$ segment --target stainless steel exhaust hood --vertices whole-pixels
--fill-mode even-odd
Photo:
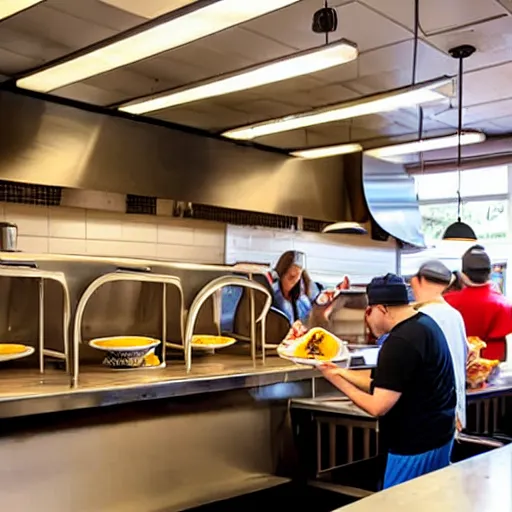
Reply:
[[[312,160],[296,158],[274,151],[269,151],[199,133],[147,119],[136,119],[128,115],[45,96],[6,90],[0,92],[0,180],[165,198],[226,208],[301,217],[323,221],[365,223],[371,219],[389,235],[412,245],[422,245],[421,220],[412,182],[401,165],[390,164],[357,154]]]
[[[267,151],[167,126],[143,119],[137,120],[127,115],[112,114],[106,109],[103,113],[80,107],[59,103],[49,97],[44,99],[15,91],[0,91],[0,179],[28,183],[156,197],[229,208],[325,220],[346,219],[356,221],[364,220],[353,216],[352,204],[363,203],[362,190],[357,195],[347,193],[347,178],[361,182],[360,169],[347,169],[343,157],[313,161],[299,159],[274,151]]]

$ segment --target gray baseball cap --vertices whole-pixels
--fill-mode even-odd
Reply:
[[[429,281],[447,285],[450,284],[453,278],[453,275],[449,268],[440,261],[438,260],[429,260],[421,265],[417,273],[417,277],[423,277]]]

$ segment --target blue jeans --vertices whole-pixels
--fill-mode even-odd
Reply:
[[[448,466],[450,463],[450,458],[453,445],[453,439],[443,446],[424,453],[413,455],[399,455],[389,453],[386,466],[383,489],[386,489],[426,474]]]

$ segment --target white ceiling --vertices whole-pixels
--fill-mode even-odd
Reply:
[[[271,118],[290,114],[410,84],[412,71],[414,0],[331,0],[330,4],[338,10],[339,26],[332,40],[342,37],[356,42],[361,52],[358,61],[334,69],[260,88],[153,113],[153,117],[214,132]],[[303,0],[292,6],[161,55],[63,88],[52,94],[104,106],[123,102],[136,97],[183,85],[322,44],[323,37],[310,31],[312,14],[323,5],[323,0]],[[502,5],[512,5],[508,0],[480,0],[472,2],[469,9],[467,0],[421,0],[420,5],[421,39],[419,46],[417,79],[421,81],[447,74],[456,75],[457,63],[446,53],[451,47],[461,44],[473,44],[478,50],[466,63],[464,126],[482,130],[489,134],[512,134],[512,16]],[[47,0],[0,23],[0,76],[15,77],[31,69],[134,27],[165,12],[190,3],[192,0]],[[259,143],[285,148],[331,144],[357,140],[368,146],[415,137],[418,123],[416,108],[258,138]],[[456,101],[447,101],[424,109],[426,135],[453,133],[457,122]]]

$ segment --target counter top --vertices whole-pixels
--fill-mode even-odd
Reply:
[[[409,512],[413,510],[417,512],[491,512],[512,510],[512,493],[510,489],[512,478],[512,445],[470,459],[390,489],[380,492],[337,510],[334,512]]]
[[[177,397],[209,392],[216,392],[247,388],[258,388],[275,384],[296,382],[318,376],[317,371],[310,367],[297,365],[279,358],[267,358],[265,367],[259,362],[254,368],[250,359],[226,355],[217,354],[194,362],[191,373],[187,375],[183,362],[170,362],[166,368],[128,371],[115,371],[99,366],[82,367],[77,388],[70,388],[68,376],[63,371],[47,370],[42,376],[33,370],[0,370],[0,418],[4,418],[95,407],[116,405],[138,401]]]
[[[332,413],[341,415],[371,419],[376,420],[375,416],[372,416],[357,406],[347,397],[339,395],[329,395],[310,399],[302,398],[293,399],[291,402],[292,408],[312,410],[320,412]]]

